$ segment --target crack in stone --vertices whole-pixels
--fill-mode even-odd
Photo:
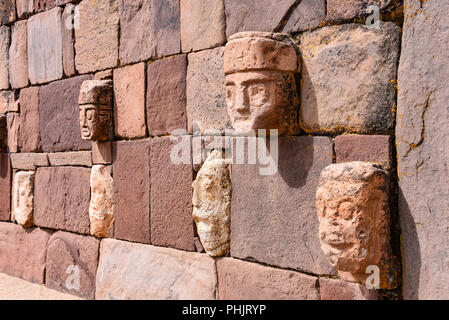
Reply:
[[[283,30],[283,29],[296,8],[297,8],[302,1],[303,0],[296,0],[290,7],[286,12],[285,14],[279,23],[274,30],[274,32],[282,32]]]
[[[422,120],[421,137],[419,142],[415,144],[413,143],[409,145],[409,149],[405,154],[405,156],[409,156],[407,155],[413,150],[421,146],[424,141],[426,128],[425,125],[425,115],[430,105],[430,100],[432,96],[433,92],[431,91],[428,96],[421,115]]]

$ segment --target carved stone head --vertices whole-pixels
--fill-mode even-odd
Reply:
[[[111,139],[112,131],[112,82],[109,80],[87,80],[82,83],[79,97],[80,117],[80,127],[83,140],[102,141],[106,141]]]
[[[229,165],[222,157],[222,151],[214,150],[209,155],[205,162],[199,171],[196,179],[193,183],[193,217],[196,223],[199,237],[204,248],[207,253],[212,256],[220,256],[225,255],[229,252],[230,232],[230,214],[232,190],[229,169]]]
[[[348,163],[330,165],[322,171],[316,201],[317,212],[320,223],[319,232],[322,250],[332,266],[336,268],[343,279],[348,281],[364,283],[369,274],[367,270],[368,266],[377,266],[380,271],[380,284],[382,288],[390,287],[396,278],[395,270],[392,264],[390,241],[390,214],[388,204],[388,175],[377,165],[364,162],[352,162]]]
[[[282,34],[261,32],[241,32],[231,36],[226,46],[224,56],[224,70],[226,77],[226,93],[228,113],[235,130],[244,133],[253,130],[257,132],[258,129],[279,129],[279,135],[292,135],[298,131],[297,119],[298,105],[298,98],[294,74],[299,71],[299,63],[297,47],[291,39]]]

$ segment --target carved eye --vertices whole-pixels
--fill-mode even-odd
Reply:
[[[356,211],[355,205],[351,202],[347,201],[341,203],[338,209],[338,216],[346,220],[350,220],[352,219],[354,214]]]
[[[249,86],[248,89],[249,97],[250,101],[250,105],[254,107],[260,107],[264,105],[268,102],[270,98],[269,83],[257,83]]]
[[[226,88],[226,93],[227,103],[229,107],[231,107],[233,106],[234,98],[235,93],[234,86],[230,85],[227,85]]]
[[[90,109],[86,110],[86,118],[87,120],[91,120],[93,119],[94,111],[93,109]]]

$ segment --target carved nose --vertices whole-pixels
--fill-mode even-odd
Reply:
[[[241,113],[245,113],[249,111],[249,107],[247,101],[244,90],[238,90],[236,94],[235,101],[235,110]]]

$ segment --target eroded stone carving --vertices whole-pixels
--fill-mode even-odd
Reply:
[[[90,183],[91,185],[91,199],[89,209],[90,226],[91,234],[99,238],[103,238],[112,236],[112,228],[114,220],[113,182],[110,170],[110,166],[98,165],[93,165],[91,171]]]
[[[80,91],[79,101],[80,113],[80,127],[83,140],[102,141],[107,141],[111,139],[112,133],[112,81],[108,80],[87,80],[82,83]]]
[[[369,266],[375,266],[379,268],[379,287],[383,289],[391,289],[397,285],[397,271],[391,251],[390,240],[390,214],[388,202],[388,175],[379,165],[365,162],[351,162],[340,164],[333,164],[326,167],[321,173],[319,186],[316,195],[316,204],[318,217],[320,222],[319,233],[322,250],[332,266],[336,268],[341,278],[347,281],[356,282],[364,284],[371,274],[367,272]]]
[[[222,256],[227,254],[229,250],[230,240],[230,215],[232,188],[230,178],[229,165],[223,158],[222,151],[217,150],[213,150],[209,155],[205,162],[199,171],[196,179],[193,183],[193,217],[196,223],[199,237],[206,253],[212,256]]]
[[[13,218],[16,222],[24,227],[30,227],[34,225],[33,215],[34,211],[34,186],[35,172],[29,171],[22,171],[16,173],[13,180],[12,208],[12,214]]]
[[[297,47],[290,38],[282,34],[261,32],[241,32],[231,36],[226,46],[224,56],[224,70],[226,77],[226,93],[228,113],[234,128],[238,132],[245,133],[260,129],[279,129],[279,135],[292,135],[298,131],[297,116],[299,102],[294,74],[299,71],[299,63]]]

